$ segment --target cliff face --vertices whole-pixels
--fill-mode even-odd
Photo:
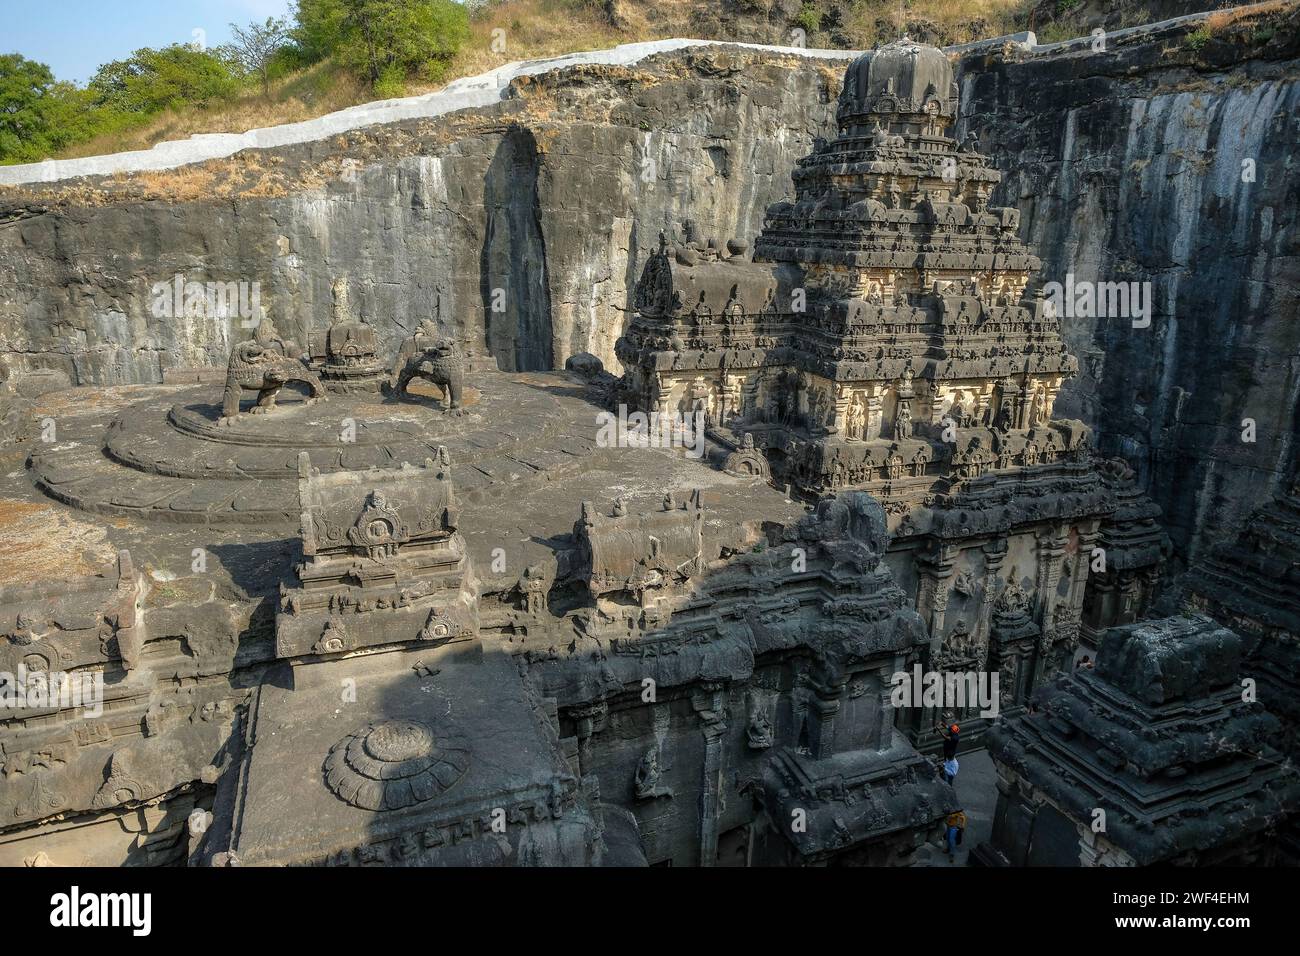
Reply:
[[[1300,269],[1296,254],[1300,186],[1294,153],[1300,105],[1299,45],[1294,10],[1283,23],[1222,25],[1199,50],[1183,31],[1169,31],[1099,54],[1085,48],[1067,55],[1010,60],[972,59],[963,64],[960,77],[965,123],[1008,174],[997,199],[1021,209],[1025,238],[1044,261],[1044,281],[1149,282],[1153,305],[1149,328],[1135,327],[1131,317],[1068,317],[1063,321],[1069,348],[1081,359],[1081,374],[1064,390],[1056,411],[1094,424],[1102,450],[1130,459],[1160,505],[1181,558],[1191,558],[1205,543],[1238,532],[1252,509],[1273,494],[1293,469],[1300,419]]]
[[[0,191],[0,349],[14,369],[56,365],[83,383],[157,382],[165,369],[224,365],[230,345],[249,334],[239,317],[154,315],[157,282],[257,282],[260,300],[283,333],[302,341],[308,330],[329,324],[332,280],[347,278],[351,310],[374,325],[388,350],[430,315],[458,329],[465,345],[493,354],[505,370],[562,367],[567,356],[588,350],[611,363],[636,273],[659,233],[693,217],[707,236],[754,235],[767,205],[786,196],[794,163],[811,149],[813,136],[830,133],[842,62],[712,47],[653,57],[632,67],[588,66],[520,80],[504,102],[437,118],[368,127],[325,140],[253,152],[180,169]]]
[[[701,47],[656,55],[629,66],[587,65],[516,80],[505,101],[452,114],[345,131],[323,140],[245,153],[180,169],[0,190],[0,351],[12,369],[59,367],[83,384],[154,382],[168,369],[223,366],[231,343],[249,335],[238,316],[157,314],[155,282],[253,282],[281,332],[300,341],[330,320],[332,281],[347,278],[350,307],[376,328],[387,352],[422,319],[436,314],[471,349],[492,354],[505,369],[545,369],[587,350],[617,369],[612,346],[624,328],[630,289],[659,232],[693,218],[704,236],[754,238],[767,204],[792,196],[790,172],[818,136],[830,136],[844,61],[733,47]],[[1300,425],[1296,243],[1297,177],[1290,157],[1299,110],[1293,12],[1266,36],[1258,24],[1224,28],[1206,45],[1188,46],[1185,28],[1119,40],[1106,54],[1077,50],[1030,56],[1013,49],[969,55],[959,66],[964,123],[1008,175],[995,201],[1022,208],[1026,237],[1044,261],[1044,280],[1151,281],[1156,306],[1149,329],[1135,329],[1127,318],[1066,318],[1064,329],[1083,369],[1057,409],[1095,425],[1103,449],[1124,454],[1141,468],[1185,552],[1236,527],[1286,472]],[[1241,419],[1256,421],[1256,442],[1241,442]],[[1255,182],[1241,182],[1242,159],[1254,159]]]

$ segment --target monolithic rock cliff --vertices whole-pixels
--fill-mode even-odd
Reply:
[[[1128,458],[1160,504],[1181,558],[1193,556],[1210,540],[1239,532],[1251,510],[1286,483],[1300,430],[1300,274],[1296,253],[1300,185],[1294,152],[1300,118],[1300,40],[1295,7],[1281,22],[1223,24],[1205,41],[1195,25],[1136,34],[1095,53],[1086,41],[1058,53],[1025,58],[969,57],[961,65],[962,109],[975,128],[996,130],[994,141],[980,144],[1008,174],[996,199],[1021,208],[1026,242],[1042,257],[1048,281],[1151,282],[1150,326],[1129,317],[1069,316],[1062,321],[1068,346],[1080,359],[1081,373],[1064,391],[1056,414],[1082,418],[1097,429],[1102,450]]]
[[[156,383],[170,370],[222,367],[232,343],[248,335],[240,315],[159,315],[157,283],[256,282],[260,300],[283,334],[299,340],[328,323],[345,279],[346,308],[374,326],[389,353],[426,317],[455,328],[465,347],[520,371],[562,366],[568,356],[589,351],[616,368],[612,347],[624,328],[632,285],[660,233],[693,218],[704,237],[753,239],[768,204],[792,196],[790,171],[817,136],[830,136],[845,57],[725,45],[663,51],[629,64],[583,64],[514,79],[501,100],[442,115],[345,130],[314,141],[254,150],[174,169],[0,188],[0,353],[13,371],[57,367],[80,383]],[[1056,410],[1096,426],[1102,447],[1131,459],[1163,508],[1183,557],[1229,531],[1287,475],[1300,422],[1300,327],[1297,323],[1296,172],[1298,18],[1294,7],[1235,18],[1220,15],[1206,41],[1187,23],[1111,36],[1104,51],[1083,42],[1030,51],[1009,43],[960,54],[961,111],[1007,178],[994,202],[1020,206],[1024,237],[1042,258],[1049,281],[1150,281],[1154,303],[1149,328],[1135,328],[1130,317],[1067,317],[1064,331],[1083,368]],[[1255,442],[1242,441],[1243,418],[1255,421]]]

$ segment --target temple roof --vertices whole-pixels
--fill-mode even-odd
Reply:
[[[854,60],[847,69],[837,112],[841,125],[870,113],[922,113],[932,102],[935,114],[951,118],[956,116],[957,97],[951,65],[942,50],[903,37],[880,48],[866,53]]]
[[[1105,633],[1094,669],[1080,669],[1035,693],[1036,710],[996,725],[988,737],[990,751],[1002,774],[1011,769],[1020,779],[1020,787],[1042,792],[1074,821],[1090,821],[1096,808],[1107,810],[1106,840],[1123,849],[1138,865],[1175,860],[1183,854],[1204,851],[1273,825],[1294,804],[1300,785],[1294,767],[1280,759],[1272,744],[1278,739],[1278,721],[1259,704],[1243,699],[1240,683],[1240,636],[1203,616],[1193,615],[1128,625]]]

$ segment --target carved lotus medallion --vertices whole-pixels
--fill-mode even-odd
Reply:
[[[431,800],[455,785],[469,766],[469,746],[462,733],[450,725],[439,725],[437,730],[422,721],[395,719],[371,724],[343,738],[332,747],[324,763],[325,782],[334,794],[351,805],[377,811],[399,809]]]

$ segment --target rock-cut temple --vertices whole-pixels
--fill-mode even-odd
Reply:
[[[987,864],[1126,865],[1294,860],[1298,779],[1272,703],[1296,695],[1296,494],[1282,497],[1225,555],[1199,564],[1184,605],[1157,611],[1169,541],[1127,464],[1095,456],[1085,424],[1053,417],[1057,395],[1075,369],[1014,210],[989,204],[1001,177],[972,134],[957,139],[958,89],[944,53],[905,39],[859,56],[846,70],[833,141],[819,141],[793,172],[793,200],[770,206],[758,237],[709,237],[693,222],[667,224],[638,281],[614,376],[589,356],[560,373],[504,373],[431,317],[391,357],[337,280],[332,318],[297,345],[267,320],[233,350],[225,377],[88,409],[27,461],[38,489],[84,517],[130,533],[153,565],[211,566],[161,578],[125,549],[105,574],[0,589],[0,671],[103,673],[105,705],[95,714],[54,699],[0,721],[0,863],[442,865],[909,865],[938,841],[959,797],[939,771],[940,728],[960,721],[963,747],[987,747],[998,769],[996,824],[977,857]],[[623,406],[704,433],[706,455],[597,440],[599,414]],[[898,700],[898,674],[971,675],[986,693]],[[1258,701],[1240,696],[1243,679],[1266,689]]]

